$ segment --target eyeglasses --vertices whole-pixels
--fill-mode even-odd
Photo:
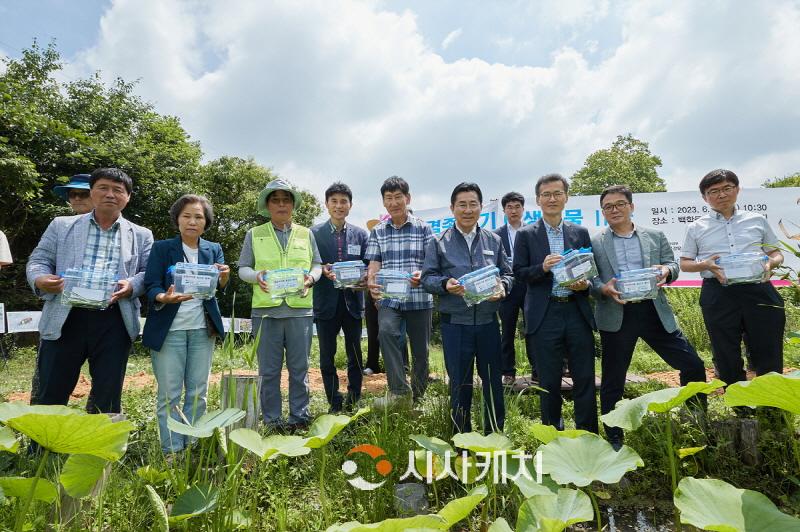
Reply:
[[[90,195],[89,191],[81,190],[71,190],[68,194],[68,198],[71,199],[84,199],[89,197]]]
[[[618,201],[618,202],[606,204],[601,207],[603,212],[612,212],[615,210],[621,210],[632,203],[625,201]]]
[[[719,197],[723,192],[726,196],[732,193],[737,187],[733,185],[729,185],[724,187],[714,189],[710,189],[706,191],[706,195],[710,197],[715,198]]]
[[[540,194],[539,193],[539,197],[544,199],[546,200],[550,200],[551,198],[559,200],[565,197],[565,193],[562,191],[557,191],[555,192],[544,192]]]

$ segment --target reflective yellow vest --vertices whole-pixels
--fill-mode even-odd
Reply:
[[[255,259],[255,269],[258,273],[263,270],[274,270],[284,268],[301,268],[306,271],[310,271],[313,255],[309,229],[296,224],[292,224],[292,229],[285,249],[281,246],[272,223],[268,222],[252,229],[252,247]],[[282,299],[272,299],[269,294],[262,291],[257,285],[253,287],[252,308],[263,308],[280,306]],[[287,305],[293,308],[312,308],[313,302],[313,289],[309,289],[308,295],[304,298],[299,296],[292,296],[285,298]]]

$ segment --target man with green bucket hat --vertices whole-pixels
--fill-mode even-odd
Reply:
[[[280,430],[286,428],[293,430],[304,428],[310,420],[309,405],[308,372],[313,320],[313,301],[310,288],[320,277],[322,272],[320,255],[313,235],[308,228],[292,223],[293,214],[302,204],[301,194],[282,179],[276,179],[268,184],[260,193],[257,203],[258,212],[266,218],[268,222],[248,230],[239,259],[239,275],[242,280],[254,285],[253,290],[251,315],[254,335],[260,334],[257,349],[261,384],[260,403],[265,424],[272,429]],[[289,376],[289,410],[288,425],[284,423],[282,416],[280,383],[284,354]],[[303,281],[293,293],[291,286],[291,273],[302,271]],[[278,270],[288,276],[277,281]],[[280,285],[282,293],[276,292]]]

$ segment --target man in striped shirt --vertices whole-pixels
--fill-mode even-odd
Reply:
[[[370,235],[365,256],[369,262],[368,279],[370,290],[374,298],[379,301],[379,341],[385,364],[389,388],[388,403],[412,394],[414,400],[421,398],[427,386],[430,331],[433,302],[431,295],[420,286],[420,278],[427,244],[433,239],[432,229],[423,221],[409,214],[408,208],[411,198],[408,183],[402,178],[394,176],[385,180],[381,188],[382,200],[391,218],[374,227]],[[381,293],[381,288],[377,281],[377,275],[380,270],[397,270],[408,274],[411,288],[407,299],[397,299]],[[412,368],[411,387],[406,378],[403,361],[403,356],[406,333],[411,347]]]

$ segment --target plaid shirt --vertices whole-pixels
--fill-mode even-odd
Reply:
[[[96,222],[93,211],[90,219],[89,230],[87,238],[87,246],[84,252],[82,267],[85,270],[101,270],[105,275],[116,276],[118,273],[121,248],[121,241],[119,229],[120,225],[119,219],[107,230],[103,230]]]
[[[409,215],[407,221],[398,229],[388,220],[379,224],[373,228],[370,235],[365,256],[365,260],[381,262],[381,267],[387,269],[394,269],[411,273],[422,269],[424,260],[426,246],[433,238],[431,227],[419,218]],[[421,287],[411,289],[411,296],[409,300],[404,302],[395,301],[388,299],[379,301],[382,306],[392,308],[403,311],[428,309],[433,307],[433,297]]]
[[[542,220],[545,227],[551,254],[561,254],[564,250],[563,219],[562,220],[557,227],[552,227],[546,222]],[[551,294],[558,297],[565,297],[573,293],[571,290],[560,287],[554,277]]]

